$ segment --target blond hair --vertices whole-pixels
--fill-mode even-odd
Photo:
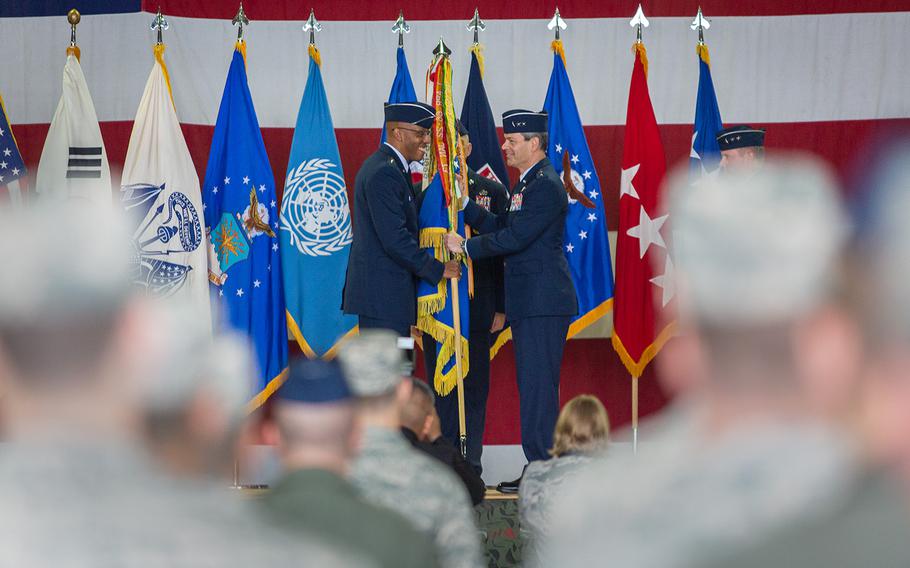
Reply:
[[[598,450],[605,446],[609,433],[609,420],[608,415],[602,403],[595,397],[591,395],[579,395],[570,400],[563,408],[560,413],[555,427],[553,448],[549,452],[551,456],[558,457],[572,451],[588,452]]]

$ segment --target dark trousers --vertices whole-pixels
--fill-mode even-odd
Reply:
[[[482,473],[481,459],[485,425],[486,409],[490,380],[490,362],[489,357],[491,337],[488,325],[485,329],[471,329],[469,335],[469,372],[464,379],[466,431],[466,461],[474,468],[478,475]],[[443,397],[437,394],[435,406],[440,419],[442,436],[460,450],[460,438],[458,413],[457,390],[453,389],[447,396]],[[432,388],[436,361],[436,341],[428,334],[424,334],[423,339],[424,359],[427,370],[428,382]]]
[[[410,337],[410,323],[396,322],[390,320],[375,318],[364,316],[358,316],[359,326],[360,329],[388,329],[394,331],[401,337]]]
[[[559,410],[559,390],[560,368],[567,333],[571,318],[567,316],[539,316],[511,321],[519,395],[522,445],[526,457],[529,461],[549,459],[548,450],[552,448],[553,433]]]

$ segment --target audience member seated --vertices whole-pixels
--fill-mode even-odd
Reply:
[[[607,445],[609,433],[609,419],[603,404],[592,395],[579,395],[568,402],[560,412],[554,432],[554,445],[550,452],[552,459],[532,461],[525,469],[519,489],[519,517],[521,534],[524,541],[524,555],[526,559],[534,556],[536,538],[546,531],[550,525],[553,498],[577,469],[591,460],[593,455],[601,453]]]
[[[426,383],[416,378],[411,378],[412,388],[410,397],[401,410],[401,432],[415,448],[437,459],[452,469],[463,482],[475,506],[483,501],[486,488],[482,479],[456,448],[442,436],[440,420],[435,407],[435,395]]]

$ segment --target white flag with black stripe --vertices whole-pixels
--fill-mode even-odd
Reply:
[[[64,69],[62,94],[48,132],[36,175],[36,192],[44,199],[79,199],[110,206],[112,202],[111,177],[107,158],[94,106],[78,58],[72,54],[68,54]]]

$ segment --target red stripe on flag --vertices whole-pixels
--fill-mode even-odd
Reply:
[[[794,123],[752,123],[768,129],[766,138],[769,154],[785,150],[800,150],[814,153],[828,162],[844,177],[853,163],[857,149],[883,132],[910,129],[910,118],[899,119]],[[586,135],[602,186],[608,227],[615,230],[618,222],[618,192],[622,144],[624,135],[624,125],[585,126]],[[378,147],[379,129],[335,129],[348,190],[352,192],[356,173],[363,161]],[[275,177],[279,197],[283,191],[283,185],[293,132],[292,128],[263,128],[263,136]],[[132,122],[101,122],[102,132],[115,180],[119,181],[119,172],[124,160]],[[49,125],[45,124],[13,124],[21,151],[31,175],[35,173]],[[692,124],[659,125],[660,133],[669,165],[688,159],[692,132]],[[201,181],[204,177],[213,130],[213,126],[184,124],[182,128]],[[512,179],[518,179],[518,171],[511,170]]]
[[[476,5],[483,19],[550,19],[554,12],[554,3],[550,0],[531,0],[518,3],[502,2],[498,0],[478,0],[472,3],[449,3],[414,0],[364,2],[360,0],[314,0],[306,5],[290,0],[274,0],[267,2],[251,2],[243,8],[251,20],[306,20],[311,6],[320,20],[353,21],[388,21],[391,27],[401,8],[408,20],[470,20]],[[703,0],[699,3],[707,17],[748,16],[772,16],[787,15],[908,11],[908,0],[830,0],[823,2],[816,0],[764,0],[752,2],[732,2],[728,0]],[[236,15],[238,4],[236,0],[210,0],[204,3],[197,0],[160,0],[160,7],[166,15],[230,20]],[[632,18],[636,4],[609,3],[595,0],[563,0],[558,3],[561,15],[570,20],[574,18]],[[698,5],[690,0],[642,1],[645,14],[649,17],[694,17]],[[145,12],[156,13],[159,1],[143,0],[142,5]]]

